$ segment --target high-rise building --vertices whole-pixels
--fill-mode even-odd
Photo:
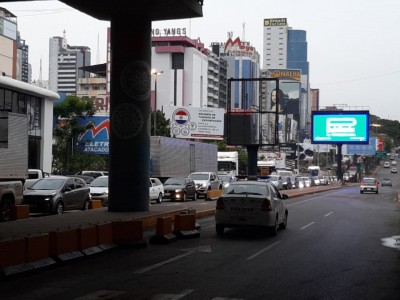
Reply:
[[[90,78],[90,73],[81,69],[83,67],[90,66],[91,56],[90,48],[86,46],[68,46],[66,36],[62,37],[52,37],[49,41],[49,89],[55,92],[62,93],[69,95],[75,95],[77,90],[77,78]]]
[[[300,129],[306,129],[310,130],[311,110],[311,103],[309,99],[309,64],[307,56],[307,48],[306,31],[293,29],[288,26],[287,18],[273,18],[269,19],[264,19],[263,42],[263,67],[266,73],[270,69],[285,70],[291,73],[300,71],[300,76],[299,115]],[[281,81],[290,82],[293,86],[297,84],[294,80],[288,80],[284,75]]]

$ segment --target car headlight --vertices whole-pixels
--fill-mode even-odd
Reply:
[[[202,183],[201,185],[202,187],[206,187],[208,185],[206,183]]]
[[[177,189],[176,188],[175,193],[182,193],[182,189]]]
[[[44,198],[44,201],[48,201],[52,200],[57,193],[53,193]]]

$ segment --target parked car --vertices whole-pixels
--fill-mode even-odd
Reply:
[[[167,179],[164,183],[164,199],[168,199],[172,201],[185,201],[189,198],[193,200],[197,200],[197,195],[196,188],[195,184],[193,180],[189,178],[182,178],[172,177]]]
[[[311,177],[314,183],[314,186],[318,186],[321,185],[320,178],[317,176],[313,176]]]
[[[195,183],[196,185],[196,189],[198,196],[202,196],[205,197],[207,196],[207,192],[213,190],[219,190],[223,188],[222,181],[215,172],[192,172],[188,177],[192,179]]]
[[[61,214],[65,211],[69,210],[78,209],[87,210],[89,207],[91,198],[90,193],[90,188],[83,179],[75,177],[59,176],[53,176],[40,179],[31,186],[24,190],[23,204],[29,205],[31,212],[37,212],[55,214]]]
[[[225,228],[230,228],[248,226],[252,226],[265,227],[272,230],[272,234],[276,235],[279,228],[286,230],[288,218],[288,210],[284,200],[289,198],[287,195],[282,195],[276,187],[269,182],[259,181],[237,181],[231,183],[223,192],[221,196],[217,199],[215,215],[216,232],[221,236],[224,232]]]
[[[387,178],[383,178],[381,181],[381,186],[384,187],[382,186],[387,186],[391,187],[393,186],[392,181],[391,179]]]
[[[397,168],[396,167],[392,167],[391,169],[391,173],[397,173]]]
[[[90,191],[91,199],[94,200],[101,200],[103,206],[107,206],[108,204],[108,176],[104,175],[105,176],[100,176],[96,178],[90,183],[89,188],[90,186]]]
[[[379,183],[375,178],[371,177],[366,177],[362,179],[360,183],[360,192],[361,194],[365,192],[372,192],[378,194],[378,189]]]
[[[149,189],[150,201],[152,200],[156,200],[157,203],[161,203],[163,199],[164,195],[164,187],[161,181],[157,178],[150,178],[149,183]]]

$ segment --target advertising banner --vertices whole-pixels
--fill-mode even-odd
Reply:
[[[218,108],[202,108],[187,106],[183,107],[171,106],[163,106],[163,111],[167,120],[170,119],[171,135],[172,137],[189,139],[223,140],[224,136],[224,109]]]
[[[94,116],[92,117],[80,118],[78,121],[79,124],[84,126],[87,128],[85,132],[77,137],[76,143],[77,149],[83,153],[90,154],[104,155],[109,154],[109,142],[110,122],[108,116]]]

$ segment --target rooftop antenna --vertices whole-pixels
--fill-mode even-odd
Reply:
[[[243,29],[243,33],[242,40],[244,43],[246,41],[245,36],[245,22],[243,22],[242,25]]]
[[[39,87],[43,87],[42,80],[42,57],[41,55],[40,61],[40,65],[39,80]]]
[[[96,64],[99,64],[100,63],[100,59],[99,46],[99,33],[98,33],[97,48],[97,55]]]

